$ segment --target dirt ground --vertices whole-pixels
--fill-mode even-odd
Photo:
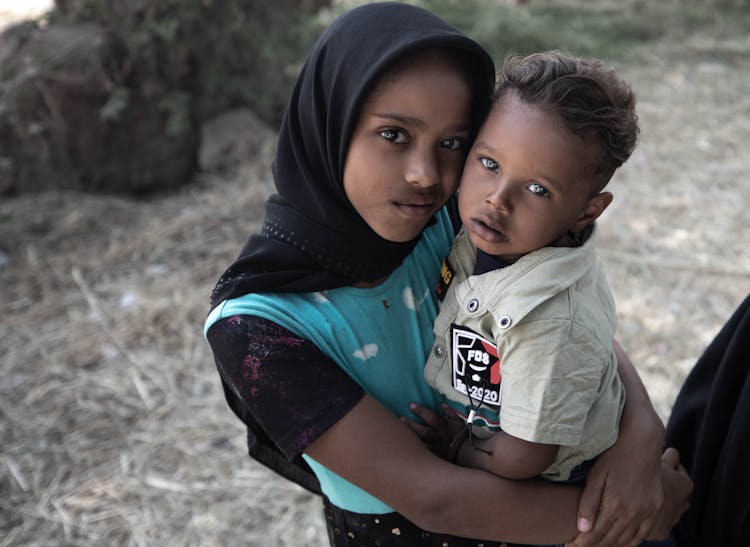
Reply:
[[[25,196],[0,202],[0,546],[96,545],[324,545],[325,537],[318,500],[266,471],[245,456],[242,428],[227,409],[201,328],[212,283],[236,253],[248,233],[258,227],[261,201],[271,188],[268,165],[273,152],[273,132],[259,125],[246,128],[249,136],[266,135],[253,149],[254,160],[225,175],[203,175],[179,194],[146,201],[68,193]],[[616,65],[638,92],[643,135],[637,152],[611,185],[616,199],[601,221],[602,252],[618,307],[619,338],[637,366],[659,412],[666,421],[680,383],[700,353],[750,289],[750,225],[748,221],[750,156],[750,36],[715,37],[697,34],[682,44],[658,44],[636,59]]]

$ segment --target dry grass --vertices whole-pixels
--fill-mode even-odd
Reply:
[[[49,194],[17,198],[1,204],[0,240],[8,262],[0,272],[2,309],[0,385],[0,545],[262,545],[270,537],[289,545],[319,545],[326,534],[319,521],[319,501],[247,461],[242,429],[226,407],[201,330],[210,289],[221,268],[235,254],[248,229],[258,226],[260,200],[268,192],[270,145],[254,167],[249,165],[228,179],[206,177],[181,194],[147,202],[72,194]]]
[[[255,161],[229,176],[204,176],[181,194],[145,201],[75,194],[49,194],[4,200],[0,206],[0,487],[0,545],[322,545],[326,540],[317,500],[247,460],[241,427],[226,408],[201,328],[211,285],[259,220],[259,203],[270,188],[268,165],[273,140],[270,136]],[[750,227],[748,221],[750,157],[745,149],[750,138],[750,45],[745,41],[719,41],[703,36],[678,46],[663,45],[634,63],[618,67],[639,92],[643,134],[638,152],[612,185],[616,200],[602,221],[602,248],[620,312],[619,337],[637,364],[664,418],[685,373],[750,287]]]
[[[726,41],[698,35],[684,44],[663,44],[631,65],[617,67],[638,91],[642,138],[637,151],[611,186],[616,198],[602,220],[602,252],[618,306],[619,336],[641,372],[662,417],[666,419],[680,383],[695,360],[745,295],[750,294],[750,228],[747,211],[750,201],[750,184],[746,179],[750,158],[746,151],[750,130],[750,43],[746,38]]]

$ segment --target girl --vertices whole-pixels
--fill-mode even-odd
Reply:
[[[322,490],[332,545],[476,545],[482,543],[455,536],[550,543],[575,537],[579,488],[536,483],[508,481],[482,471],[457,467],[434,456],[400,420],[414,400],[435,409],[437,401],[422,379],[421,366],[432,343],[432,326],[437,310],[434,291],[441,259],[448,252],[455,230],[444,204],[456,189],[465,155],[490,100],[494,77],[493,62],[479,45],[424,9],[398,3],[362,5],[337,19],[318,40],[301,72],[283,120],[273,172],[278,193],[268,198],[262,232],[251,236],[236,262],[222,275],[214,291],[206,330],[230,405],[248,426],[251,454],[313,490]],[[577,545],[607,545],[644,538],[658,520],[669,527],[677,517],[676,503],[660,512],[663,473],[669,486],[688,479],[657,463],[664,430],[627,358],[620,353],[628,400],[618,445],[593,468],[580,511],[584,531],[593,520],[606,481],[608,506],[597,515],[595,530],[578,538]],[[273,456],[279,449],[294,466]]]

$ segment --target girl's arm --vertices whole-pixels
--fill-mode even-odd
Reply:
[[[308,342],[273,323],[245,316],[220,320],[207,333],[220,374],[289,458],[304,450],[318,461],[384,501],[423,528],[449,534],[522,543],[554,543],[572,539],[576,533],[576,509],[581,490],[577,487],[557,485],[536,480],[518,481],[503,479],[485,471],[455,466],[435,456],[407,426],[350,380],[335,363],[326,358]],[[277,387],[283,384],[286,389],[281,393]],[[606,546],[603,541],[588,544]]]
[[[572,539],[575,535],[576,509],[581,488],[557,485],[539,480],[517,481],[504,479],[485,471],[457,466],[447,462],[434,455],[407,426],[373,398],[367,395],[332,427],[309,446],[306,453],[325,466],[379,498],[420,527],[440,533],[519,543],[557,543]]]
[[[684,471],[680,473],[668,468],[662,468],[661,459],[664,437],[664,426],[654,409],[645,388],[632,363],[620,345],[615,340],[614,347],[618,360],[618,371],[625,387],[627,395],[617,442],[600,456],[588,474],[587,482],[578,507],[578,528],[582,532],[573,544],[577,547],[590,547],[609,544],[616,538],[630,538],[637,543],[653,536],[662,536],[664,531],[663,521],[658,520],[663,511],[680,516],[680,510],[671,510],[676,507],[683,507],[690,490],[690,479]],[[662,481],[664,475],[670,482],[669,492],[680,492],[665,499]]]
[[[555,543],[574,538],[576,509],[580,488],[564,487],[538,481],[513,481],[500,478],[485,471],[460,467],[440,459],[403,423],[386,408],[368,395],[332,361],[312,344],[271,321],[251,316],[240,315],[219,320],[207,332],[218,370],[231,392],[260,425],[270,438],[290,460],[304,451],[327,467],[378,497],[421,527],[448,534],[518,542]]]
[[[593,531],[577,535],[574,545],[587,547],[622,544],[623,540],[636,545],[645,539],[663,539],[687,508],[692,482],[679,462],[679,456],[672,448],[659,457],[663,434],[663,427],[632,364],[619,346],[615,345],[620,371],[628,396],[622,419],[618,443],[603,454],[590,472],[587,487],[579,505],[580,515],[594,525]],[[427,425],[420,425],[413,421],[404,420],[428,444],[435,431],[448,424],[435,413],[417,404],[411,408]],[[450,417],[450,409],[444,407],[444,412]]]

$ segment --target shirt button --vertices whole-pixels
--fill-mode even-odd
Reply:
[[[467,306],[467,310],[472,313],[476,311],[477,310],[479,306],[479,302],[477,299],[473,298],[468,302]]]
[[[434,346],[434,355],[438,357],[442,357],[444,355],[445,351],[442,345],[438,344]]]
[[[508,316],[504,316],[500,318],[498,323],[501,328],[506,329],[510,327],[512,323],[512,319]]]

